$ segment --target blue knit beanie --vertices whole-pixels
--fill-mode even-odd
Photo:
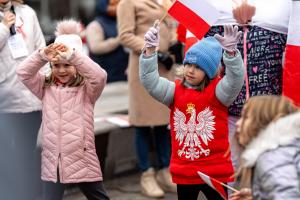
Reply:
[[[202,69],[210,79],[212,79],[216,76],[218,69],[218,67],[221,61],[222,55],[222,49],[220,43],[213,37],[208,37],[201,40],[196,43],[191,47],[190,47],[185,56],[183,63],[184,64],[188,63],[189,64],[196,64],[198,68]]]

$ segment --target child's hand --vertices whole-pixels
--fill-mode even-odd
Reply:
[[[146,48],[157,47],[159,46],[159,25],[157,21],[156,21],[153,27],[150,28],[146,33],[144,37],[145,42],[145,46]]]
[[[74,51],[63,44],[58,43],[56,47],[56,51],[58,55],[57,56],[58,61],[61,62],[68,62],[68,61],[71,57],[72,56]]]
[[[241,38],[242,32],[240,31],[238,31],[238,26],[233,27],[232,25],[225,25],[224,28],[224,36],[222,37],[221,35],[217,34],[214,35],[214,36],[220,43],[223,49],[229,52],[235,52],[237,48],[237,44],[240,38]]]
[[[253,198],[252,199],[251,189],[247,188],[244,188],[242,189],[238,192],[234,193],[229,196],[229,200],[252,200]]]
[[[49,61],[47,62],[52,62],[57,60],[56,57],[58,54],[54,48],[53,49],[54,44],[51,44],[49,45],[44,48],[40,50],[40,54],[44,60]]]

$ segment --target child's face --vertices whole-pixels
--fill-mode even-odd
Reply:
[[[67,63],[52,63],[52,74],[62,83],[67,83],[74,78],[77,72],[75,67]]]
[[[205,72],[199,68],[194,64],[188,64],[188,63],[184,65],[184,75],[186,82],[192,85],[196,86],[200,84],[204,78],[205,76]]]
[[[251,126],[252,121],[251,117],[247,114],[242,114],[241,118],[236,122],[236,133],[238,138],[238,142],[241,146],[245,147],[249,142],[250,138],[248,131],[250,126]]]

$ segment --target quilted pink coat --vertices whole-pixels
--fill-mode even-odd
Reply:
[[[42,109],[43,113],[42,130],[42,172],[41,176],[42,180],[56,182],[57,180],[57,169],[59,170],[60,180],[61,183],[93,182],[102,180],[102,175],[100,166],[95,147],[94,136],[94,115],[93,113],[95,102],[102,92],[106,82],[107,74],[102,68],[88,57],[75,51],[70,60],[71,64],[75,66],[79,73],[85,77],[85,84],[78,87],[66,87],[53,85],[49,87],[44,87],[45,76],[38,73],[39,69],[46,64],[37,51],[20,64],[17,74],[21,80],[38,98],[42,100],[43,105]]]

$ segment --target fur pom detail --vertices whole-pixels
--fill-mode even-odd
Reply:
[[[73,34],[80,35],[81,30],[81,26],[80,23],[72,19],[66,19],[68,20],[63,20],[59,22],[58,22],[55,33],[56,36],[67,34]]]

